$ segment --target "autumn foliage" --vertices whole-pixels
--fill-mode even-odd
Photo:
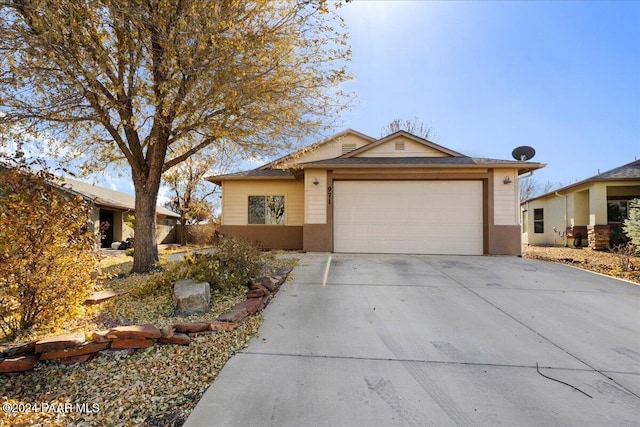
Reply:
[[[37,324],[48,324],[75,312],[91,291],[95,280],[95,268],[98,262],[94,247],[95,240],[87,228],[89,205],[79,196],[73,196],[50,184],[51,175],[44,172],[33,172],[0,166],[0,332],[8,336]]]

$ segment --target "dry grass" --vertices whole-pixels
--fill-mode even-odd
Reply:
[[[51,361],[38,362],[32,372],[0,375],[0,403],[31,405],[31,410],[10,414],[0,411],[0,426],[180,426],[230,357],[245,347],[257,333],[262,321],[261,314],[251,317],[236,330],[195,337],[189,346],[159,345],[127,355],[119,354],[103,354],[86,363],[64,366]],[[150,323],[161,328],[179,322],[211,321],[245,298],[246,289],[238,289],[227,293],[213,292],[211,310],[202,316],[174,317],[170,294],[137,296],[133,293],[121,296],[96,306],[86,306],[82,315],[55,327],[36,329],[22,335],[15,341],[26,341],[56,334],[80,331],[89,332],[118,325]],[[116,277],[103,284],[104,288],[133,291],[148,279],[151,275],[129,275],[125,277]],[[111,259],[103,266],[114,272],[125,272],[128,267]],[[90,413],[77,413],[76,404],[92,410]],[[47,405],[48,412],[42,412],[43,404]],[[130,262],[130,257],[123,258],[124,263]]]
[[[631,281],[636,283],[640,283],[640,258],[636,252],[635,256],[629,256],[613,251],[596,251],[586,248],[578,249],[572,248],[556,247],[523,246],[523,257],[533,259],[537,259],[558,262],[615,277]]]

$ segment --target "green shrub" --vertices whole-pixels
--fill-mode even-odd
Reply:
[[[68,315],[74,314],[92,290],[95,283],[98,260],[94,238],[87,227],[90,205],[81,196],[72,196],[59,187],[50,185],[53,176],[45,172],[34,172],[27,169],[4,168],[0,170],[0,331],[6,336],[12,336],[17,332],[35,325],[48,325]]]
[[[183,261],[170,263],[165,267],[163,272],[155,275],[145,282],[135,294],[140,296],[168,292],[172,291],[173,284],[179,279],[190,278],[198,282],[205,281],[210,284],[212,291],[229,292],[249,283],[251,279],[259,276],[266,257],[256,246],[248,242],[233,238],[225,238],[209,253],[192,253],[187,255]]]
[[[623,224],[623,229],[626,234],[630,239],[633,244],[640,247],[640,199],[633,199],[628,205],[629,212],[628,213],[628,219],[625,220]]]
[[[218,289],[222,291],[248,284],[251,279],[256,277],[260,274],[263,263],[263,255],[255,245],[245,241],[233,238],[226,238],[221,240],[212,253],[196,254],[184,261],[190,263],[189,273],[191,278],[197,281],[207,281],[213,289]]]

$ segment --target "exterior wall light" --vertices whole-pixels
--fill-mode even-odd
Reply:
[[[319,183],[318,179],[316,177],[313,182],[314,185],[318,185]]]
[[[508,176],[506,176],[503,181],[504,184],[507,185],[512,183],[512,181],[510,177]]]

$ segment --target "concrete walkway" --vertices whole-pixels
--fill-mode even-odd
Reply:
[[[259,337],[229,361],[188,419],[185,426],[494,426],[637,426],[640,421],[640,286],[557,264],[510,257],[478,257],[383,255],[333,255],[328,265],[328,254],[305,254],[292,273],[294,280],[285,284],[273,302],[267,307]]]

